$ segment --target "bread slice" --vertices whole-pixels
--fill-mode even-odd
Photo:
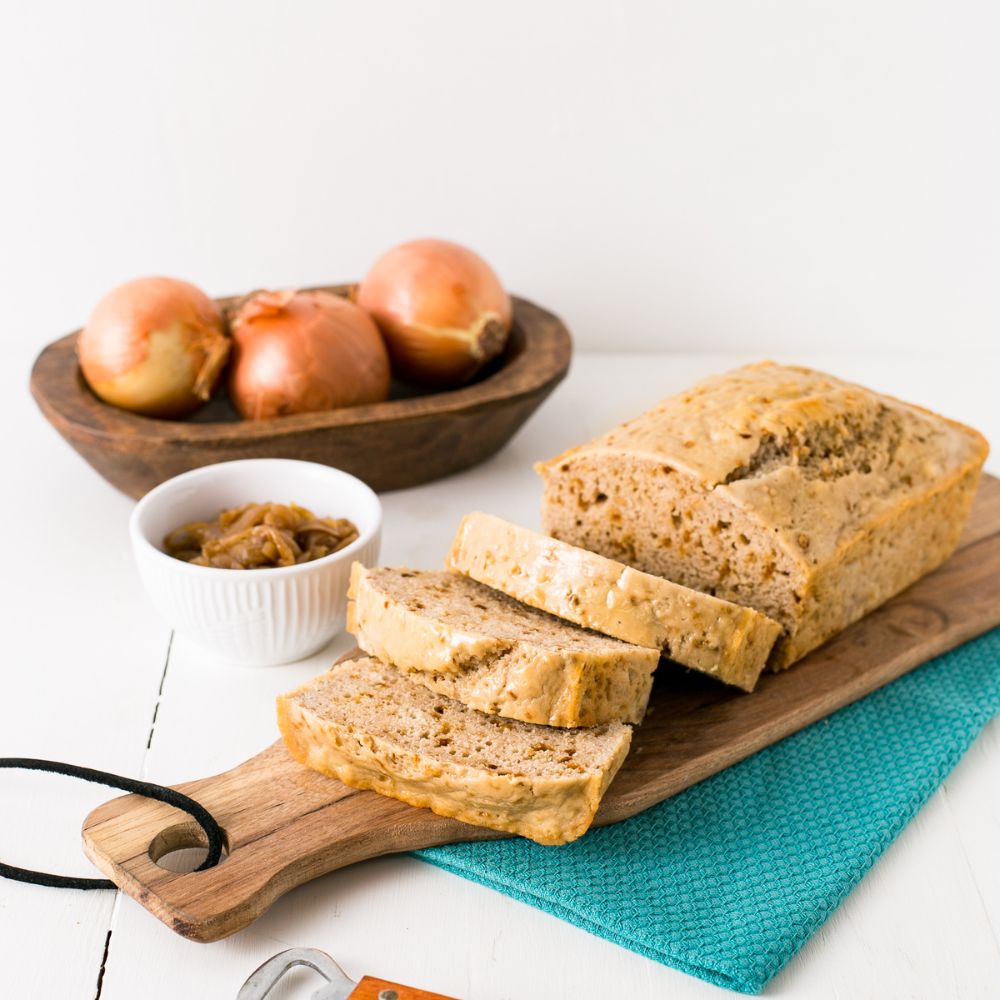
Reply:
[[[631,737],[631,728],[618,722],[592,729],[566,730],[541,727],[482,714],[411,681],[399,670],[368,657],[342,663],[277,700],[278,726],[291,755],[302,764],[356,788],[372,790],[447,817],[530,838],[542,844],[562,844],[578,838],[589,828],[603,795],[627,755]]]
[[[602,436],[537,467],[545,482],[542,525],[552,536],[737,603],[749,605],[778,621],[784,628],[768,666],[784,668],[943,562],[953,551],[969,512],[989,446],[978,432],[930,412],[817,371],[765,362],[708,379]]]
[[[781,628],[776,622],[755,611],[631,568],[614,560],[477,511],[464,517],[447,558],[448,567],[525,603],[577,624],[644,647],[655,647],[675,661],[748,691],[753,689]]]
[[[592,726],[612,721],[641,722],[645,712],[660,652],[581,629],[520,603],[473,580],[450,572],[384,568],[369,569],[355,562],[349,591],[348,628],[366,652],[410,673],[411,679],[477,710],[526,722],[562,727]]]

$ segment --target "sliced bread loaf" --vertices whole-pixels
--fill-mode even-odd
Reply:
[[[543,528],[558,538],[766,613],[784,627],[768,666],[784,668],[934,568],[953,552],[969,511],[989,446],[978,432],[920,408],[813,370],[765,362],[705,380],[602,436],[537,467],[544,480]]]
[[[461,821],[527,837],[543,844],[561,844],[576,839],[589,828],[602,796],[627,755],[631,736],[630,727],[617,723],[593,729],[567,730],[545,728],[482,714],[414,683],[395,668],[366,657],[342,663],[277,700],[278,724],[289,751],[302,764],[359,789],[369,789]]]
[[[349,591],[348,628],[366,652],[411,674],[411,679],[480,711],[526,722],[562,727],[590,726],[612,721],[641,722],[645,712],[660,652],[576,627],[524,604],[466,577],[450,572],[383,568],[369,569],[355,562]]]
[[[662,649],[665,655],[679,663],[749,691],[754,688],[781,627],[763,614],[629,567],[614,560],[482,513],[471,513],[462,520],[447,559],[448,567],[536,608],[585,627],[638,645]]]

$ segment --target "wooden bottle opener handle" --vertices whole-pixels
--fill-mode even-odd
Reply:
[[[366,976],[359,983],[357,987],[351,994],[349,1000],[454,1000],[439,994],[425,991]]]

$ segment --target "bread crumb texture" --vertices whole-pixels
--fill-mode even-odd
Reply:
[[[978,432],[928,411],[815,371],[765,362],[707,379],[607,434],[537,467],[544,480],[543,526],[552,536],[709,594],[752,607],[780,623],[783,630],[768,663],[776,670],[787,666],[943,562],[954,549],[969,512],[989,446]]]
[[[645,713],[660,652],[577,627],[514,600],[475,581],[451,572],[384,568],[370,569],[354,564],[349,594],[348,627],[366,652],[409,673],[411,679],[480,711],[526,722],[565,727],[592,726],[611,721],[640,722]]]
[[[304,765],[359,789],[373,790],[446,817],[526,837],[543,844],[562,844],[580,837],[591,824],[603,794],[627,755],[632,730],[622,723],[574,730],[537,726],[480,713],[416,683],[396,669],[369,657],[343,662],[294,691],[278,698],[278,722],[284,740],[293,757]]]

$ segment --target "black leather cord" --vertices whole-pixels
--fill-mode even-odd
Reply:
[[[204,862],[195,870],[200,871],[213,867],[220,862],[225,834],[211,814],[195,800],[171,788],[76,765],[30,758],[0,758],[0,768],[45,771],[76,778],[114,788],[163,802],[191,815],[205,832],[208,842],[208,853]],[[89,890],[119,888],[109,879],[64,876],[24,869],[0,862],[0,877],[50,887]]]

